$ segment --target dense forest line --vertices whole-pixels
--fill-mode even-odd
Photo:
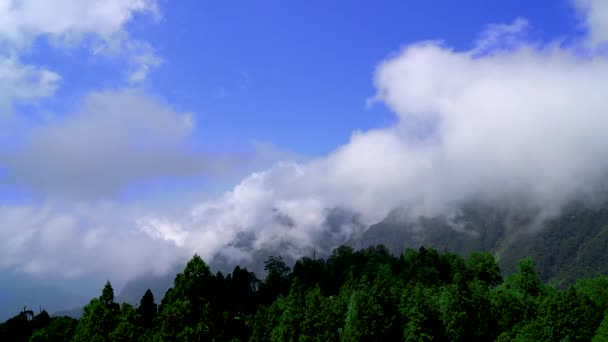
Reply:
[[[301,258],[292,269],[279,257],[271,257],[265,262],[266,278],[260,281],[252,272],[237,266],[231,274],[213,274],[207,264],[196,254],[188,263],[157,306],[150,290],[144,293],[139,306],[115,303],[112,285],[108,282],[100,295],[85,306],[83,316],[78,320],[67,317],[50,317],[44,310],[36,314],[26,309],[0,325],[0,341],[401,341],[608,341],[608,276],[579,280],[567,289],[559,289],[543,283],[530,258],[521,259],[515,273],[503,278],[496,260],[488,253],[471,253],[466,259],[459,255],[423,247],[417,251],[409,249],[396,258],[383,245],[357,251],[342,245],[334,251],[328,259]]]

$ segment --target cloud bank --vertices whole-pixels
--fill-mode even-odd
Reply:
[[[608,21],[605,19],[608,18],[608,3],[603,0],[575,0],[574,3],[578,11],[583,23],[582,23],[587,32],[586,41],[592,46],[596,47],[600,45],[605,45],[608,41]]]
[[[395,207],[408,207],[414,214],[431,215],[449,210],[463,201],[478,198],[499,201],[523,198],[552,212],[574,197],[594,195],[608,170],[608,139],[603,129],[608,125],[608,105],[604,95],[608,80],[608,58],[596,49],[606,39],[604,1],[576,1],[576,5],[587,33],[572,43],[530,41],[526,37],[530,24],[520,18],[510,24],[489,25],[470,50],[455,50],[442,41],[428,41],[407,45],[377,65],[373,82],[377,90],[368,103],[388,106],[399,120],[391,127],[353,133],[350,140],[329,155],[304,162],[280,162],[269,169],[251,174],[221,196],[191,203],[185,213],[170,214],[144,204],[118,203],[110,195],[139,179],[204,174],[211,163],[185,148],[193,123],[188,113],[179,113],[166,104],[142,92],[130,90],[91,92],[73,114],[28,127],[18,146],[19,153],[0,152],[0,162],[9,170],[8,179],[50,195],[37,206],[0,206],[1,267],[16,269],[33,274],[58,274],[75,277],[102,271],[115,279],[150,271],[161,272],[182,258],[196,252],[208,259],[220,252],[236,261],[248,259],[250,251],[280,247],[282,252],[297,256],[321,245],[321,240],[346,241],[367,225],[382,219]],[[0,35],[17,49],[31,37],[53,36],[61,43],[93,33],[109,49],[114,36],[124,36],[124,24],[136,13],[156,13],[152,2],[144,1],[109,1],[107,11],[119,14],[93,28],[77,21],[70,26],[48,23],[34,30],[27,18],[1,29]],[[37,85],[29,97],[50,96],[60,77],[37,67],[21,66],[33,74],[25,78]],[[357,218],[330,225],[328,218],[337,208]],[[81,202],[55,198],[67,194],[85,200]],[[3,6],[0,13],[14,13],[14,7]],[[109,135],[100,137],[98,127],[105,127]]]
[[[160,177],[176,177],[199,176],[210,170],[213,163],[207,161],[206,157],[189,150],[187,139],[196,125],[191,113],[177,113],[167,105],[138,90],[117,91],[95,92],[88,94],[75,114],[53,118],[28,127],[22,134],[20,140],[4,152],[0,147],[0,161],[5,167],[9,175],[5,182],[23,184],[38,192],[89,199],[105,198],[118,193],[132,182]]]
[[[129,218],[138,214],[136,209],[123,207],[112,203],[80,204],[69,203],[69,208],[57,202],[48,201],[39,207],[23,206],[0,206],[0,237],[4,243],[0,255],[0,269],[16,269],[35,276],[76,278],[103,277],[111,276],[112,280],[123,281],[135,273],[144,272],[162,273],[168,271],[167,267],[186,255],[170,244],[154,240],[129,229],[121,229],[131,225]]]
[[[220,198],[195,205],[186,218],[172,222],[157,217],[139,221],[143,231],[158,240],[171,241],[182,247],[209,257],[220,251],[230,254],[231,241],[245,233],[254,249],[281,247],[281,251],[297,256],[314,248],[325,228],[325,219],[333,207],[357,213],[364,224],[376,223],[396,207],[406,207],[416,215],[432,215],[450,210],[467,200],[479,199],[508,203],[524,199],[528,205],[542,208],[547,216],[554,213],[571,200],[583,197],[592,198],[605,183],[608,169],[608,139],[604,129],[608,126],[608,104],[605,100],[605,90],[608,85],[608,59],[586,43],[590,40],[596,46],[605,39],[604,23],[608,21],[602,1],[579,1],[576,8],[585,8],[583,20],[587,33],[580,42],[565,45],[560,42],[539,42],[526,39],[530,24],[518,17],[512,24],[489,25],[471,50],[459,51],[440,41],[426,41],[405,46],[377,66],[374,79],[377,92],[368,103],[388,106],[397,115],[398,121],[393,127],[354,133],[349,141],[328,156],[306,163],[281,163],[268,170],[251,175]],[[343,237],[353,236],[362,227],[348,224],[338,230]],[[245,257],[235,251],[234,258]]]
[[[191,113],[178,113],[167,104],[142,90],[128,87],[145,80],[149,71],[163,61],[148,43],[131,37],[128,26],[135,17],[145,15],[160,19],[159,8],[155,0],[64,0],[51,2],[26,0],[0,1],[0,194],[3,202],[0,206],[0,270],[17,270],[31,275],[49,277],[88,277],[98,274],[120,280],[138,272],[161,272],[186,254],[172,245],[155,241],[135,229],[133,217],[143,215],[137,203],[122,204],[117,197],[135,182],[161,178],[200,176],[221,165],[222,161],[214,160],[212,164],[188,142],[196,124]],[[90,54],[125,60],[126,70],[125,85],[112,90],[88,92],[80,101],[68,102],[72,109],[69,113],[45,112],[42,100],[55,100],[56,92],[64,81],[61,75],[45,66],[24,63],[21,58],[41,42],[64,52],[84,47]],[[24,204],[14,192],[15,187],[35,196]],[[19,105],[33,106],[23,110]],[[147,262],[153,259],[159,263]]]

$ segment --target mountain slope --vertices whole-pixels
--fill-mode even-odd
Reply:
[[[491,206],[476,204],[461,209],[457,215],[427,218],[423,217],[413,220],[404,218],[398,212],[394,212],[381,222],[371,226],[348,244],[356,248],[364,248],[370,245],[385,244],[391,252],[398,254],[407,248],[417,248],[424,245],[465,255],[478,250],[492,252],[497,256],[504,274],[513,272],[517,261],[529,255],[533,258],[543,279],[559,285],[568,285],[578,278],[608,273],[608,206],[587,206],[579,204],[570,206],[558,216],[538,221],[538,210],[522,209],[497,209]]]
[[[505,209],[496,205],[476,202],[462,207],[452,215],[443,215],[413,219],[399,210],[394,210],[384,220],[367,228],[355,238],[341,241],[335,236],[323,238],[324,243],[316,252],[318,257],[325,257],[328,251],[342,244],[350,245],[357,250],[380,244],[385,245],[393,254],[398,255],[408,248],[416,249],[424,245],[447,251],[458,253],[465,256],[474,251],[489,251],[498,258],[503,273],[509,274],[515,271],[516,262],[529,255],[534,259],[542,279],[563,286],[570,284],[577,278],[608,274],[608,209],[608,205],[599,206],[573,205],[566,209],[558,216],[539,221],[539,211],[522,206]],[[174,276],[184,265],[163,276],[146,275],[128,282],[118,296],[118,300],[136,304],[149,287],[157,300],[161,299],[166,291],[173,283]],[[282,255],[288,264],[294,264],[295,258],[282,252],[295,248],[287,243],[270,249],[248,250],[252,258],[239,264],[263,277],[264,261],[271,255]],[[340,224],[357,222],[352,215],[334,212],[328,218],[327,228],[337,231]],[[235,267],[234,261],[218,255],[210,261],[211,268],[227,273]]]

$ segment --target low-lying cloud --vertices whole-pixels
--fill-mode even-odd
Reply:
[[[0,252],[0,269],[14,269],[39,277],[95,278],[111,276],[112,281],[123,281],[134,274],[150,272],[161,273],[168,271],[168,267],[187,255],[173,245],[152,239],[133,230],[130,218],[139,214],[137,209],[132,207],[128,208],[110,203],[80,204],[68,203],[68,205],[53,201],[48,201],[38,206],[0,206],[0,238],[2,242],[2,248]]]
[[[219,199],[206,201],[195,206],[185,219],[173,222],[173,227],[179,227],[179,246],[210,257],[242,234],[252,237],[254,249],[282,247],[283,253],[297,254],[314,247],[323,231],[325,218],[331,209],[338,208],[357,213],[364,224],[376,223],[396,207],[406,207],[417,215],[433,215],[458,206],[464,201],[475,199],[509,202],[523,198],[529,205],[543,209],[544,215],[551,215],[570,200],[594,196],[600,185],[605,183],[608,166],[608,139],[604,129],[608,126],[608,106],[604,95],[608,82],[608,58],[595,48],[605,41],[603,22],[608,22],[601,1],[581,1],[577,6],[586,8],[583,22],[588,33],[582,37],[574,37],[574,43],[532,41],[525,39],[530,25],[520,17],[511,24],[488,26],[472,49],[459,51],[440,41],[428,41],[408,45],[378,65],[374,80],[378,93],[368,102],[373,105],[384,104],[395,112],[399,120],[393,127],[353,133],[350,141],[326,157],[304,163],[281,163],[268,170],[251,175]],[[171,222],[151,218],[139,220],[145,231],[157,239],[171,241],[176,232],[169,229]],[[353,236],[361,226],[345,225],[340,233],[345,237]],[[276,215],[289,218],[288,225]],[[163,223],[155,229],[155,221]]]
[[[512,24],[490,25],[470,50],[455,50],[447,42],[429,41],[407,45],[376,66],[374,81],[377,91],[368,102],[372,105],[385,105],[395,112],[398,122],[391,127],[353,133],[349,141],[329,155],[304,162],[281,162],[266,170],[251,174],[219,197],[194,202],[181,216],[149,208],[98,200],[100,194],[118,191],[136,179],[204,173],[209,164],[182,147],[192,127],[191,117],[137,91],[100,92],[88,96],[77,113],[32,129],[20,145],[20,154],[0,154],[12,180],[47,193],[66,192],[88,200],[81,204],[71,200],[45,201],[37,206],[0,206],[2,253],[0,267],[19,269],[33,274],[55,272],[73,277],[100,271],[118,279],[152,270],[160,273],[185,256],[196,252],[208,259],[220,252],[236,260],[248,259],[250,251],[280,247],[282,252],[297,256],[318,246],[328,233],[328,217],[337,208],[357,218],[331,226],[331,241],[346,241],[367,225],[380,220],[396,207],[406,207],[418,215],[433,215],[453,208],[463,201],[481,197],[498,201],[521,198],[552,213],[573,198],[593,195],[608,170],[608,105],[604,94],[608,84],[608,59],[599,47],[606,42],[604,1],[576,1],[587,34],[571,39],[572,43],[531,41],[525,38],[531,24],[517,18]],[[99,135],[99,127],[112,134],[107,137]],[[246,248],[239,247],[238,240],[247,240]],[[147,153],[149,144],[154,145],[154,153]]]
[[[188,139],[195,126],[193,115],[189,113],[177,113],[167,105],[138,89],[90,93],[75,114],[48,119],[38,124],[32,124],[21,134],[21,141],[14,142],[8,151],[0,151],[0,161],[9,175],[5,182],[24,185],[37,192],[56,195],[68,195],[72,197],[89,199],[106,198],[119,193],[132,182],[163,177],[199,177],[218,166],[219,161],[210,161],[205,155],[195,152],[188,144]]]

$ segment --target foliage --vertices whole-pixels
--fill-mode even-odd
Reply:
[[[324,341],[608,341],[608,278],[604,276],[580,280],[566,290],[544,284],[531,257],[520,260],[517,271],[503,279],[495,258],[487,253],[471,253],[466,259],[454,253],[440,253],[432,248],[422,247],[417,251],[409,249],[397,258],[381,245],[358,251],[344,245],[336,249],[327,260],[306,258],[299,259],[291,270],[281,257],[271,256],[266,263],[266,277],[262,282],[251,272],[237,266],[231,274],[213,274],[207,264],[197,255],[190,260],[157,306],[150,290],[144,293],[138,307],[115,303],[112,285],[107,282],[100,296],[91,300],[79,321],[66,317],[51,317],[43,310],[37,315],[26,309],[0,325],[0,341]]]

